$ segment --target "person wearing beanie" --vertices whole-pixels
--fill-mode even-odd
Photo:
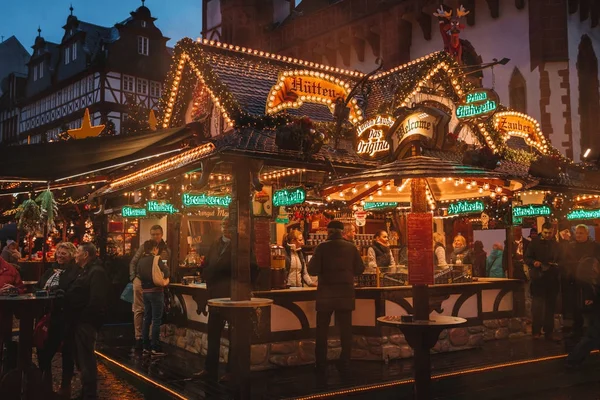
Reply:
[[[339,361],[342,368],[347,368],[350,361],[352,342],[352,312],[355,307],[354,277],[363,273],[365,267],[360,254],[355,245],[343,238],[344,223],[334,220],[327,225],[328,239],[317,246],[308,266],[309,275],[318,276],[318,281],[316,301],[317,320],[316,333],[316,367],[319,374],[326,374],[328,330],[332,315],[335,311],[336,323],[339,329],[342,350]]]
[[[6,261],[14,265],[18,265],[18,262],[21,257],[20,253],[18,250],[18,246],[16,241],[8,239],[6,245],[2,250],[1,257]]]

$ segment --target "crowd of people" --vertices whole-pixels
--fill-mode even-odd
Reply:
[[[62,376],[59,394],[64,398],[71,398],[71,382],[77,365],[81,375],[82,389],[81,399],[97,399],[97,372],[96,357],[94,352],[97,335],[107,315],[107,296],[109,283],[107,275],[97,257],[97,249],[92,243],[84,243],[76,247],[70,242],[62,242],[57,245],[56,260],[38,281],[35,290],[44,291],[54,296],[51,306],[38,316],[36,332],[38,366],[42,372],[42,382],[47,393],[52,392],[52,360],[60,348],[62,355]],[[0,349],[2,349],[2,371],[5,372],[16,366],[16,344],[12,340],[12,318],[3,318],[0,314]],[[5,295],[9,293],[21,294],[26,291],[17,268],[3,257],[0,260],[0,294]],[[11,248],[13,241],[8,241],[6,248],[7,257],[12,257],[15,249]]]

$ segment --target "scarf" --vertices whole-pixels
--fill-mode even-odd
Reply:
[[[389,267],[391,264],[391,252],[389,248],[383,245],[376,241],[373,244],[373,248],[375,253],[377,266],[380,267]]]

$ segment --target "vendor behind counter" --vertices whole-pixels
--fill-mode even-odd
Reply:
[[[364,273],[377,273],[377,268],[393,268],[397,266],[396,261],[389,246],[389,236],[387,231],[383,230],[380,230],[375,233],[373,245],[368,250],[368,265]]]

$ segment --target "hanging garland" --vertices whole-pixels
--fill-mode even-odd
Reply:
[[[16,216],[18,220],[18,228],[25,231],[29,234],[35,234],[36,231],[39,230],[43,222],[40,208],[36,202],[32,198],[24,201],[22,205],[20,206]]]
[[[55,219],[58,212],[58,207],[57,203],[54,198],[53,194],[51,190],[47,189],[40,194],[36,199],[36,201],[40,206],[41,215],[49,231],[53,230],[55,226]]]

